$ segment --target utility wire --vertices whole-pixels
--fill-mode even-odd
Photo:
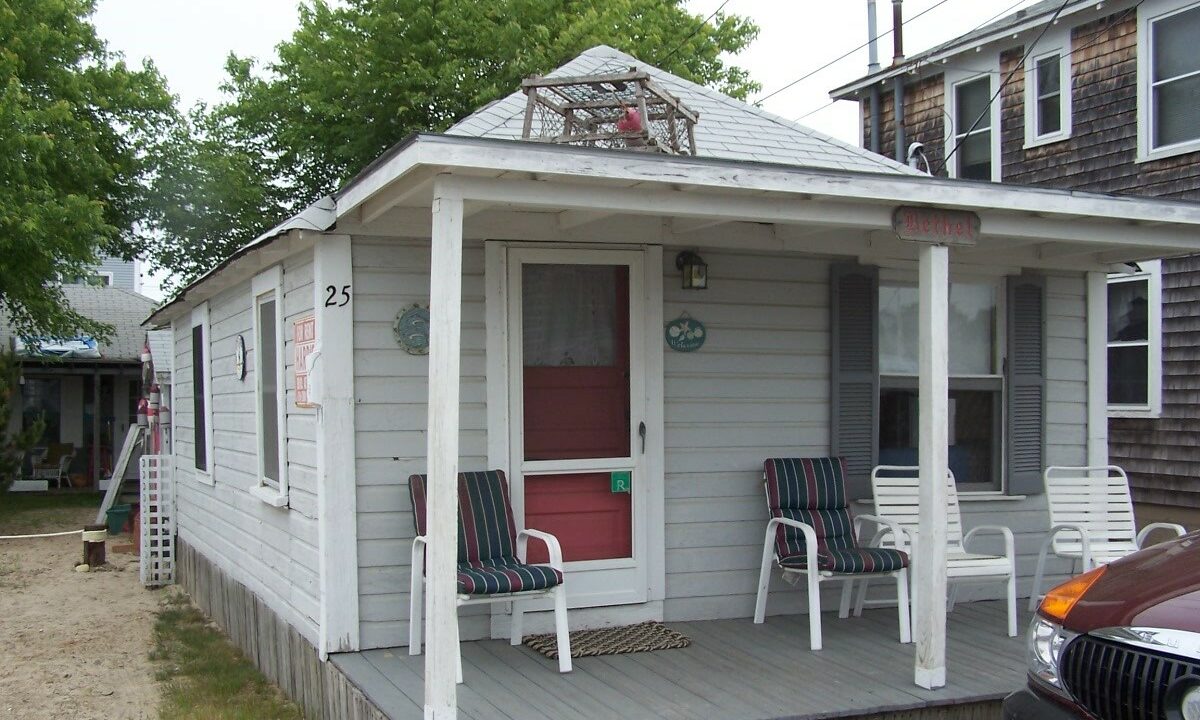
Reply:
[[[889,29],[838,57],[807,73],[772,92],[754,101],[754,103],[759,105],[769,99],[787,90],[806,79],[818,73],[864,48],[876,41],[892,33],[894,29]],[[941,0],[937,3],[914,16],[902,22],[902,27],[950,1],[948,0]]]
[[[731,0],[725,0],[702,22],[696,26],[694,30],[662,59],[653,63],[661,68],[676,54],[710,22],[717,14],[721,12],[724,8]]]
[[[989,24],[1001,17],[1006,15],[1019,6],[1028,1],[1026,0],[1018,0],[1006,9],[986,20],[980,23],[963,35],[972,33]],[[818,112],[822,111],[836,104],[840,99],[833,99],[828,102],[794,119],[794,122],[799,122]],[[878,40],[893,31],[889,30],[875,37],[874,40]],[[850,53],[851,54],[864,46],[861,46]],[[932,7],[924,12],[934,9]],[[912,19],[921,16],[919,14]],[[914,70],[920,66],[914,66]],[[905,21],[902,26],[909,22]],[[982,73],[988,71],[979,71]],[[869,40],[867,44],[871,42]]]

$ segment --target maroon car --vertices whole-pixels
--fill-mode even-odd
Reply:
[[[1030,627],[1028,687],[1009,696],[1004,702],[1004,718],[1011,719],[1188,720],[1200,720],[1200,533],[1195,533],[1157,545],[1074,578],[1052,590],[1043,601]]]

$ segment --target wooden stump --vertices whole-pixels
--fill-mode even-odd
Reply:
[[[105,556],[107,531],[107,526],[103,524],[85,525],[83,548],[83,563],[91,567],[95,567],[105,564],[106,560]]]

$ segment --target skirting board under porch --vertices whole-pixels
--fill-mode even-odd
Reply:
[[[177,579],[197,608],[220,627],[228,637],[265,676],[279,687],[285,695],[300,705],[306,717],[315,720],[386,720],[387,716],[372,704],[354,684],[332,663],[320,661],[317,649],[242,584],[232,579],[180,538],[177,550]]]

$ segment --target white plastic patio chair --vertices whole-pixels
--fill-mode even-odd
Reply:
[[[954,609],[955,585],[965,582],[1000,581],[1006,583],[1006,600],[1008,608],[1008,635],[1013,638],[1017,633],[1015,546],[1013,533],[1009,528],[997,525],[982,525],[974,527],[964,535],[954,474],[947,471],[947,581],[951,586],[949,609]],[[871,480],[874,498],[875,515],[892,521],[903,529],[903,535],[881,531],[872,543],[887,546],[896,537],[911,539],[914,545],[907,549],[914,554],[920,551],[918,466],[880,466],[872,469]],[[1004,543],[1004,555],[968,551],[972,540],[984,533],[1000,534]],[[865,580],[860,586],[854,614],[860,614],[865,603],[867,584]]]
[[[1139,550],[1147,535],[1155,529],[1168,529],[1181,536],[1186,532],[1182,526],[1174,523],[1150,523],[1137,532],[1127,475],[1122,468],[1114,465],[1102,466],[1052,466],[1043,471],[1051,526],[1039,552],[1028,609],[1034,610],[1040,598],[1046,558],[1049,553],[1070,559],[1081,566],[1079,571],[1083,572],[1108,563]]]

